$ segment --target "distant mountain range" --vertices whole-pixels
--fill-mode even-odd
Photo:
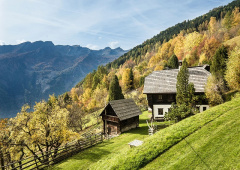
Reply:
[[[95,69],[100,65],[106,64],[112,61],[127,52],[120,48],[112,49],[108,47],[100,50],[92,50],[78,45],[74,46],[62,45],[55,45],[49,41],[45,42],[41,41],[35,42],[27,42],[17,45],[6,45],[0,46],[0,118],[11,117],[15,116],[20,110],[22,105],[26,103],[31,105],[38,101],[48,98],[49,94],[53,94],[58,95],[70,90],[74,86],[90,72]]]

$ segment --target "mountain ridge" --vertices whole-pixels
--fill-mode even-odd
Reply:
[[[1,79],[0,82],[0,102],[2,103],[0,107],[1,118],[14,116],[20,109],[22,105],[27,103],[32,105],[37,101],[44,99],[47,99],[49,94],[59,95],[69,90],[79,82],[86,74],[95,69],[100,65],[107,64],[120,56],[126,52],[122,48],[111,49],[110,47],[99,50],[93,50],[77,45],[72,46],[68,45],[55,45],[50,41],[38,41],[34,42],[26,42],[16,45],[4,45],[0,46],[0,75]]]

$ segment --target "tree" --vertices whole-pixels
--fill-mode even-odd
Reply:
[[[172,120],[178,121],[189,116],[193,114],[193,110],[195,107],[195,103],[196,97],[194,96],[195,90],[194,85],[193,83],[189,83],[189,73],[187,67],[187,63],[185,59],[183,62],[183,64],[177,76],[177,82],[176,87],[177,91],[176,98],[176,104],[173,103],[167,115],[166,113],[166,118]]]
[[[211,17],[209,22],[208,29],[211,35],[217,31],[216,24],[217,26],[217,22],[216,17]]]
[[[235,48],[230,54],[229,58],[227,62],[227,66],[225,78],[227,82],[229,87],[234,90],[239,90],[240,88],[240,50],[239,48]]]
[[[225,75],[226,67],[226,62],[228,58],[228,51],[227,47],[223,46],[222,46],[218,48],[215,53],[212,60],[211,71],[211,73],[217,76],[218,78],[218,76],[223,77]]]
[[[180,70],[177,76],[177,80],[176,89],[177,89],[176,98],[177,105],[179,106],[183,104],[188,103],[186,101],[188,93],[188,87],[189,77],[189,73],[187,68],[187,64],[186,60],[184,60],[181,68],[180,69]]]
[[[208,79],[205,89],[206,98],[208,99],[208,102],[210,106],[213,106],[223,103],[223,97],[222,95],[225,90],[224,89],[225,85],[224,87],[224,82],[222,78],[218,78],[214,75],[210,75],[208,78]]]
[[[125,69],[124,70],[122,76],[122,83],[123,91],[126,91],[124,92],[128,91],[131,87],[130,71],[130,69],[129,68]]]
[[[124,95],[123,95],[121,87],[120,87],[118,79],[116,75],[115,75],[113,79],[110,84],[109,91],[109,97],[108,99],[109,101],[114,100],[124,99]]]
[[[72,100],[68,93],[66,91],[63,96],[63,100],[65,104],[65,105],[70,104]]]
[[[68,110],[69,110],[68,125],[69,127],[73,129],[77,132],[82,131],[84,127],[89,121],[90,120],[86,118],[86,112],[83,110],[81,105],[75,102],[73,102],[71,106]]]
[[[65,109],[60,108],[57,98],[54,96],[50,96],[48,102],[44,101],[38,102],[34,107],[34,112],[28,112],[29,106],[22,106],[22,112],[18,113],[16,117],[11,119],[9,123],[11,126],[11,134],[10,139],[12,139],[16,144],[20,144],[25,147],[28,151],[30,153],[34,156],[41,162],[48,160],[50,156],[48,150],[54,150],[52,157],[56,157],[58,149],[63,143],[68,141],[73,132],[69,130],[67,125],[69,112]],[[40,155],[36,153],[42,153]]]
[[[226,27],[224,28],[230,29],[232,27],[233,21],[233,16],[231,11],[228,11],[225,16],[222,23],[224,24],[222,25]]]
[[[132,68],[130,68],[130,74],[129,72],[130,82],[130,90],[134,89],[134,76]]]
[[[179,64],[178,63],[178,59],[176,55],[174,55],[176,54],[172,55],[168,61],[168,67],[172,69],[174,69],[178,68]]]

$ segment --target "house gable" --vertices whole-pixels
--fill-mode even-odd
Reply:
[[[103,124],[103,129],[105,134],[113,135],[114,134],[118,134],[128,130],[134,128],[138,127],[139,123],[139,115],[142,114],[140,110],[133,100],[131,99],[120,99],[122,100],[118,100],[110,101],[108,104],[103,110],[100,116],[102,116]]]

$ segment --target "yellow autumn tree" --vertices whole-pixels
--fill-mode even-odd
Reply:
[[[22,107],[22,111],[14,118],[10,119],[9,123],[11,126],[11,134],[10,139],[16,144],[22,144],[28,151],[33,156],[41,162],[43,161],[48,161],[50,158],[48,151],[52,149],[57,151],[60,146],[65,142],[69,141],[70,137],[75,134],[70,130],[68,128],[68,117],[69,113],[67,109],[60,108],[58,101],[56,97],[52,95],[49,99],[48,102],[44,101],[38,102],[34,107],[34,112],[28,112],[29,106]],[[56,156],[57,152],[53,153],[53,157]],[[36,153],[43,153],[41,155]]]
[[[233,26],[239,25],[240,23],[240,16],[239,7],[234,7],[236,8],[232,11],[233,19],[233,23],[232,21]]]
[[[201,42],[203,39],[203,35],[197,32],[192,32],[194,33],[191,33],[187,35],[186,36],[184,40],[184,49],[185,53],[190,53],[194,47],[198,46]]]
[[[227,62],[227,68],[225,78],[227,81],[228,85],[231,89],[238,90],[240,89],[240,48],[238,47],[237,47],[230,53],[229,58]]]
[[[212,35],[217,31],[217,22],[216,17],[211,17],[208,25],[208,29],[211,36]]]
[[[184,55],[184,38],[185,40],[184,33],[182,32],[180,32],[177,37],[174,38],[176,42],[175,43],[174,49],[174,53],[177,57],[181,59]]]
[[[124,69],[122,76],[122,84],[123,88],[122,86],[123,91],[125,91],[125,92],[130,89],[131,84],[130,86],[132,80],[130,78],[130,69],[128,68],[126,69]]]

